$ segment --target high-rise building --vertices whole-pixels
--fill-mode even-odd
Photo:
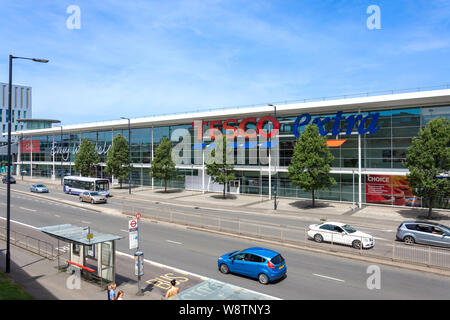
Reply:
[[[26,129],[26,123],[18,121],[24,119],[28,119],[32,117],[32,88],[27,86],[15,85],[13,83],[12,90],[12,113],[11,118],[12,124],[11,130],[12,132]],[[8,83],[4,83],[0,82],[0,131],[2,135],[7,134],[8,126]]]

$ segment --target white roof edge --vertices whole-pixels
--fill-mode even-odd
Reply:
[[[423,103],[431,104],[436,103],[450,103],[450,89],[424,91],[364,97],[296,103],[283,105],[277,105],[277,113],[282,114],[291,113],[296,111],[300,112],[323,112],[323,109],[330,108],[330,112],[336,112],[342,109],[359,108],[364,109],[373,107],[378,108],[400,107]],[[219,118],[234,116],[238,117],[273,112],[273,107],[269,106],[234,108],[187,113],[156,116],[130,119],[130,124],[134,127],[142,127],[146,125],[162,126],[171,123],[174,125],[190,122],[196,119],[200,120],[204,119]],[[78,131],[89,131],[114,128],[123,129],[128,127],[128,119],[117,120],[67,125],[63,126],[63,133]],[[23,133],[24,136],[52,134],[58,134],[61,130],[60,126],[44,129],[30,130],[13,132],[11,136],[19,136]],[[384,104],[396,102],[393,106]]]

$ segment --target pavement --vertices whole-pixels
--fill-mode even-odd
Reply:
[[[228,194],[224,200],[221,193],[209,193],[180,189],[168,189],[166,193],[162,188],[140,187],[133,187],[130,195],[126,184],[121,188],[114,186],[110,191],[116,199],[148,201],[198,208],[205,208],[245,212],[273,216],[307,217],[324,218],[328,220],[341,217],[348,221],[362,222],[371,220],[375,223],[379,220],[388,221],[427,220],[428,208],[417,208],[376,205],[363,205],[361,209],[351,203],[316,200],[316,206],[312,208],[310,199],[277,198],[277,210],[274,210],[274,201],[265,196],[240,194],[241,195]],[[35,177],[37,178],[24,177],[24,181],[16,180],[21,184],[41,183],[51,188],[61,190],[60,179],[53,180],[49,178]],[[432,221],[445,223],[450,221],[450,210],[433,209]]]
[[[76,277],[63,271],[58,271],[58,259],[50,260],[11,244],[11,261],[9,277],[37,300],[107,300],[106,290],[99,285],[85,280],[77,281]],[[146,261],[144,266],[145,274],[141,281],[141,287],[144,293],[142,296],[136,295],[138,291],[137,284],[137,278],[134,274],[134,258],[126,255],[118,254],[116,258],[117,267],[116,276],[117,291],[124,290],[124,300],[163,300],[171,278],[177,278],[177,284],[181,292],[203,282],[208,279],[175,269]],[[6,241],[0,241],[0,270],[5,271]],[[67,257],[61,256],[59,262],[61,266],[66,263]]]

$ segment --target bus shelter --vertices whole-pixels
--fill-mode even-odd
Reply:
[[[115,241],[123,238],[115,235],[101,233],[93,230],[88,227],[80,227],[69,224],[61,224],[63,225],[48,226],[40,228],[41,231],[48,235],[57,239],[59,249],[59,241],[63,241],[69,244],[69,255],[67,260],[61,262],[60,256],[58,253],[58,269],[73,270],[79,269],[84,278],[97,281],[102,286],[115,282],[116,268]]]

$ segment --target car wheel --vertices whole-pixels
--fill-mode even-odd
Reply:
[[[323,237],[319,234],[315,234],[317,235],[314,235],[314,239],[317,243],[321,243],[323,241]]]
[[[361,249],[361,241],[357,240],[354,240],[352,243],[352,247],[356,249]]]
[[[258,280],[261,284],[266,285],[269,283],[269,279],[267,275],[263,273],[262,273],[258,275]]]
[[[94,200],[91,200],[91,204],[94,204]]]
[[[227,274],[229,273],[229,269],[227,265],[223,263],[220,266],[220,272],[224,273],[222,274]]]
[[[415,244],[415,239],[411,236],[405,236],[403,240],[406,244]]]
[[[82,197],[79,197],[79,201],[82,202],[83,202],[83,201]]]

